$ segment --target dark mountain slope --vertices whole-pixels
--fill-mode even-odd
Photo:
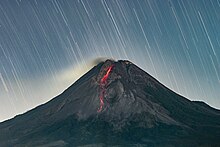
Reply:
[[[85,145],[102,146],[111,145],[132,146],[136,145],[143,146],[193,146],[220,145],[220,111],[212,108],[206,104],[201,102],[193,102],[181,96],[170,90],[140,68],[128,61],[114,61],[108,60],[94,67],[60,95],[45,104],[38,107],[26,113],[4,122],[0,124],[0,146],[76,146]]]

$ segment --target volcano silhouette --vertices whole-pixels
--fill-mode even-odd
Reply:
[[[61,94],[50,101],[28,112],[0,124],[0,147],[25,146],[68,146],[72,147],[77,146],[172,146],[220,146],[220,111],[209,106],[203,102],[191,101],[175,93],[163,85],[147,73],[129,61],[120,60],[118,61],[107,60],[104,62],[100,63],[84,75],[71,86]]]

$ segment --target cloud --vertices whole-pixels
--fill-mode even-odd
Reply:
[[[60,72],[58,72],[57,76],[60,82],[61,82],[65,83],[63,84],[70,83],[70,84],[76,81],[77,80],[87,72],[95,66],[100,63],[105,61],[108,58],[102,57],[98,57],[100,58],[96,58],[92,60],[85,62],[87,63],[83,62],[79,63],[80,64],[73,66],[75,67],[69,67]]]

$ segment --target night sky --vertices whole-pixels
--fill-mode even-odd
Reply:
[[[86,0],[0,0],[0,121],[13,117],[49,100],[63,91],[70,85],[87,71],[94,66],[94,59],[102,57],[112,58],[116,60],[123,59],[129,60],[137,65],[146,71],[172,90],[192,100],[198,100],[203,101],[216,108],[220,108],[220,0]]]

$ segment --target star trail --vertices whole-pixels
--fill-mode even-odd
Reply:
[[[220,108],[220,0],[0,0],[0,122],[31,109],[49,100],[63,91],[93,66],[94,59],[102,57],[108,58],[129,60],[142,68],[172,90],[192,100],[196,100],[203,101],[216,108]]]

